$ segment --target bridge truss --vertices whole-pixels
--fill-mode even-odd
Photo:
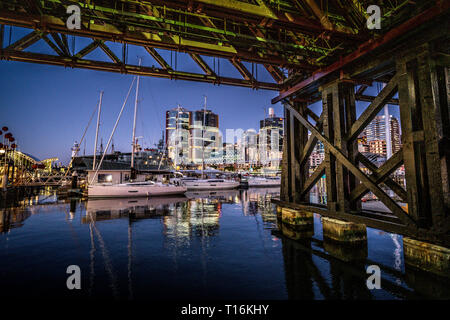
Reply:
[[[380,32],[368,30],[366,26],[367,14],[364,9],[371,4],[383,3],[383,1],[360,1],[348,0],[318,1],[218,0],[163,1],[113,0],[84,1],[58,0],[5,0],[0,3],[0,59],[48,64],[69,67],[143,75],[173,79],[179,79],[273,90],[288,88],[295,81],[306,79],[318,70],[329,65],[354,50],[365,41],[376,38]],[[413,12],[427,7],[426,3],[418,8],[409,1],[393,0],[383,5],[382,22],[387,30],[406,19]],[[204,73],[185,72],[177,70],[176,63],[169,63],[162,57],[160,49],[187,53]],[[127,49],[130,45],[143,47],[159,66],[133,65],[128,62]],[[220,61],[212,67],[204,60],[205,55],[227,60],[240,74],[241,78],[220,76]],[[81,9],[81,19],[82,25],[80,30],[70,30],[65,26],[69,15],[66,11],[68,5],[78,5]],[[30,32],[11,44],[11,29],[6,30],[5,26],[28,28]],[[91,52],[99,48],[108,56],[111,61],[98,61],[84,58]],[[273,82],[258,81],[257,65],[262,65],[272,76]],[[53,54],[34,52],[30,47],[37,42],[45,42]],[[75,42],[80,38],[90,39],[90,44],[75,52]],[[122,47],[120,51],[112,49],[112,43],[119,43]]]

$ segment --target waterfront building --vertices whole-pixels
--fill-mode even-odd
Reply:
[[[369,152],[380,155],[385,156],[387,155],[387,149],[386,142],[387,141],[379,139],[381,140],[373,140],[369,141]]]
[[[310,155],[310,166],[311,168],[315,168],[321,164],[325,157],[325,151],[323,143],[321,141],[317,141],[317,143]]]
[[[269,117],[260,121],[260,127],[258,143],[259,149],[259,158],[261,165],[266,166],[278,166],[281,161],[282,157],[283,135],[284,135],[283,124],[283,118],[279,117],[276,117],[273,108],[269,108]]]
[[[196,165],[201,165],[203,161],[209,164],[217,164],[222,163],[223,160],[221,147],[222,145],[222,138],[219,129],[219,116],[210,110],[199,110],[191,113],[191,119],[189,127],[189,138],[190,158],[190,162]]]
[[[398,119],[389,114],[389,133],[387,132],[386,127],[385,115],[379,115],[374,118],[369,124],[364,131],[363,135],[365,135],[367,139],[367,143],[369,144],[369,151],[375,153],[386,155],[389,153],[387,149],[390,144],[391,148],[392,154],[398,151],[401,147],[401,141],[400,128]],[[387,142],[387,137],[391,142],[389,145]]]
[[[168,155],[176,167],[181,164],[186,164],[190,162],[190,148],[189,141],[191,117],[191,112],[179,106],[170,110],[166,111],[166,143]]]
[[[253,165],[257,165],[259,160],[258,145],[258,133],[253,129],[249,129],[244,132],[240,141],[240,146],[241,152],[242,162],[251,166]]]

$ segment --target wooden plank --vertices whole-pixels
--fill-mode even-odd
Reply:
[[[355,97],[357,101],[373,102],[374,101],[376,97],[367,95],[357,94],[356,93]],[[394,98],[387,101],[387,104],[394,105],[399,105],[399,100]]]
[[[289,152],[290,146],[288,142],[290,121],[288,121],[289,117],[289,111],[284,107],[284,135],[283,144],[282,167],[282,176],[280,190],[280,196],[283,201],[290,201],[289,196],[289,188],[290,184],[289,180],[290,174],[290,165]]]
[[[300,193],[304,188],[305,182],[307,181],[309,174],[309,162],[300,163],[300,160],[303,156],[304,148],[308,141],[308,132],[307,128],[303,126],[297,121],[295,121],[295,127],[297,139],[296,140],[296,153],[299,171],[298,174],[298,191],[296,196],[296,202],[308,200],[309,202],[309,192],[304,193]],[[306,102],[296,102],[297,105],[299,105],[299,112],[304,116],[306,116],[308,110],[309,110]]]
[[[442,172],[441,157],[445,154],[441,142],[444,139],[445,125],[448,125],[449,107],[448,102],[449,94],[445,88],[445,79],[434,75],[437,71],[436,63],[430,55],[430,50],[428,45],[424,45],[421,49],[418,58],[418,89],[419,100],[422,107],[420,116],[423,124],[425,160],[426,177],[428,188],[427,192],[429,199],[431,218],[431,222],[434,229],[446,230],[444,221],[448,213],[450,208],[445,206],[443,184],[443,174],[448,176],[449,172]],[[447,92],[447,97],[444,96]]]
[[[295,119],[291,112],[289,114],[289,133],[288,137],[289,151],[289,180],[290,186],[289,190],[290,192],[289,197],[293,203],[295,202],[296,194],[299,190],[297,190],[297,179],[299,171],[298,162],[296,158],[296,140],[297,138],[295,134]]]
[[[356,96],[361,95],[365,92],[364,91],[368,88],[368,85],[362,85],[357,89],[356,94]]]
[[[356,120],[356,103],[354,85],[351,83],[344,83],[345,89],[343,98],[345,102],[345,135],[350,131],[352,126]],[[346,194],[348,205],[350,210],[361,211],[361,201],[350,201],[350,194],[353,189],[359,184],[359,180],[350,172],[345,168],[345,172]],[[356,139],[350,141],[346,141],[347,153],[349,160],[353,163],[357,163],[356,159],[358,148],[358,144]]]
[[[310,190],[323,175],[325,171],[325,162],[322,162],[315,170],[312,175],[308,177],[308,178],[305,182],[301,191],[301,197],[305,197],[303,196],[310,191]]]
[[[313,135],[311,135],[308,140],[303,149],[303,151],[299,161],[300,165],[304,165],[310,156],[317,142],[317,138]],[[322,130],[323,124],[323,119],[324,117],[323,112],[320,117],[316,123],[316,128],[320,131]]]
[[[388,100],[392,99],[397,90],[398,75],[395,75],[383,89],[370,105],[368,106],[360,116],[354,123],[349,133],[347,134],[346,139],[347,141],[351,141],[357,138],[358,136],[364,129],[380,111],[386,104]]]
[[[334,155],[330,150],[329,145],[324,145],[325,151],[324,160],[326,179],[327,205],[329,211],[336,211],[337,192],[336,185],[336,167],[335,165],[336,161]],[[328,90],[324,90],[322,93],[322,101],[323,109],[322,114],[324,115],[323,124],[323,130],[325,135],[330,141],[334,141],[333,113],[332,107],[333,105],[332,97],[332,93]],[[306,126],[311,132],[313,136],[320,140],[318,136],[312,132],[320,132],[315,128],[309,128]],[[299,115],[301,119],[305,119]]]
[[[347,143],[344,137],[345,133],[345,113],[346,113],[343,96],[344,94],[344,85],[338,81],[335,81],[330,88],[332,95],[332,101],[334,137],[334,146],[340,150],[346,156],[348,156],[347,147]],[[346,194],[347,192],[345,184],[345,181],[347,177],[346,172],[344,172],[344,167],[341,162],[335,162],[336,170],[336,183],[337,211],[349,211]]]
[[[397,194],[398,194],[403,201],[406,201],[407,195],[405,190],[395,182],[390,179],[389,176],[391,174],[403,163],[403,154],[402,150],[397,152],[380,167],[378,169],[369,159],[358,153],[357,160],[359,161],[373,173],[369,177],[374,183],[379,184],[383,182]],[[364,184],[358,184],[352,191],[350,195],[350,201],[354,201],[360,198],[370,191]]]
[[[318,132],[311,123],[297,112],[288,104],[284,106],[305,126],[319,139],[333,156],[344,165],[363,183],[385,204],[387,208],[391,210],[393,214],[403,221],[407,226],[415,226],[414,220],[394,201],[387,195],[384,192],[381,188],[370,180],[359,168],[349,161],[345,155],[331,143],[328,137],[325,136]],[[332,173],[333,172],[330,168],[327,169]],[[327,122],[326,117],[324,122]],[[326,164],[329,167],[330,165]]]

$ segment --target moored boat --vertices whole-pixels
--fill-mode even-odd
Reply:
[[[281,184],[281,178],[279,177],[251,177],[249,178],[248,179],[248,186],[251,187],[265,187],[280,186]]]
[[[188,189],[184,186],[180,186],[149,181],[143,182],[136,182],[117,184],[96,184],[88,186],[88,197],[93,198],[138,197],[147,197],[169,195],[184,194]]]

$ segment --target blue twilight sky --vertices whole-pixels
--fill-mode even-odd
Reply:
[[[70,150],[75,140],[79,141],[91,115],[97,105],[100,91],[104,91],[100,132],[105,146],[133,78],[133,76],[113,73],[1,60],[0,65],[0,126],[8,126],[16,139],[20,150],[41,159],[57,156],[64,164],[70,160]],[[194,82],[146,77],[141,77],[137,131],[137,136],[144,137],[139,142],[145,147],[152,147],[160,138],[165,125],[165,111],[178,105],[194,111],[203,107],[203,95],[207,95],[207,107],[219,115],[220,130],[225,134],[226,129],[258,129],[260,119],[264,118],[265,110],[272,106],[278,116],[284,115],[281,104],[271,105],[270,101],[277,93],[273,91],[261,90]],[[135,88],[133,89],[114,137],[115,150],[126,152],[130,150]],[[176,55],[164,50],[158,52],[177,70],[202,73],[200,69],[186,54],[179,53]],[[158,65],[143,48],[128,46],[128,64],[138,64],[138,57],[142,57],[144,66]],[[86,154],[92,154],[94,142],[96,118],[95,116],[86,135]],[[239,74],[226,60],[220,59],[220,75],[240,78]],[[47,44],[41,40],[24,51],[53,54]],[[91,60],[109,61],[109,59],[99,48],[84,57]],[[77,52],[90,42],[86,39],[77,39],[74,44],[69,36],[69,46]],[[263,66],[258,66],[258,81],[274,82]],[[11,32],[11,43],[28,33],[25,29],[13,28]],[[107,43],[116,55],[121,57],[121,44]],[[7,27],[4,46],[9,45],[9,27]],[[207,63],[213,68],[214,58],[204,57]],[[322,110],[319,103],[311,108],[318,113]],[[363,108],[366,104],[358,104],[358,116]],[[398,116],[397,107],[391,107],[392,112]],[[377,88],[366,91],[374,94]],[[250,71],[252,64],[246,64]],[[81,154],[84,148],[84,142],[81,146]],[[219,72],[216,59],[216,72]]]

